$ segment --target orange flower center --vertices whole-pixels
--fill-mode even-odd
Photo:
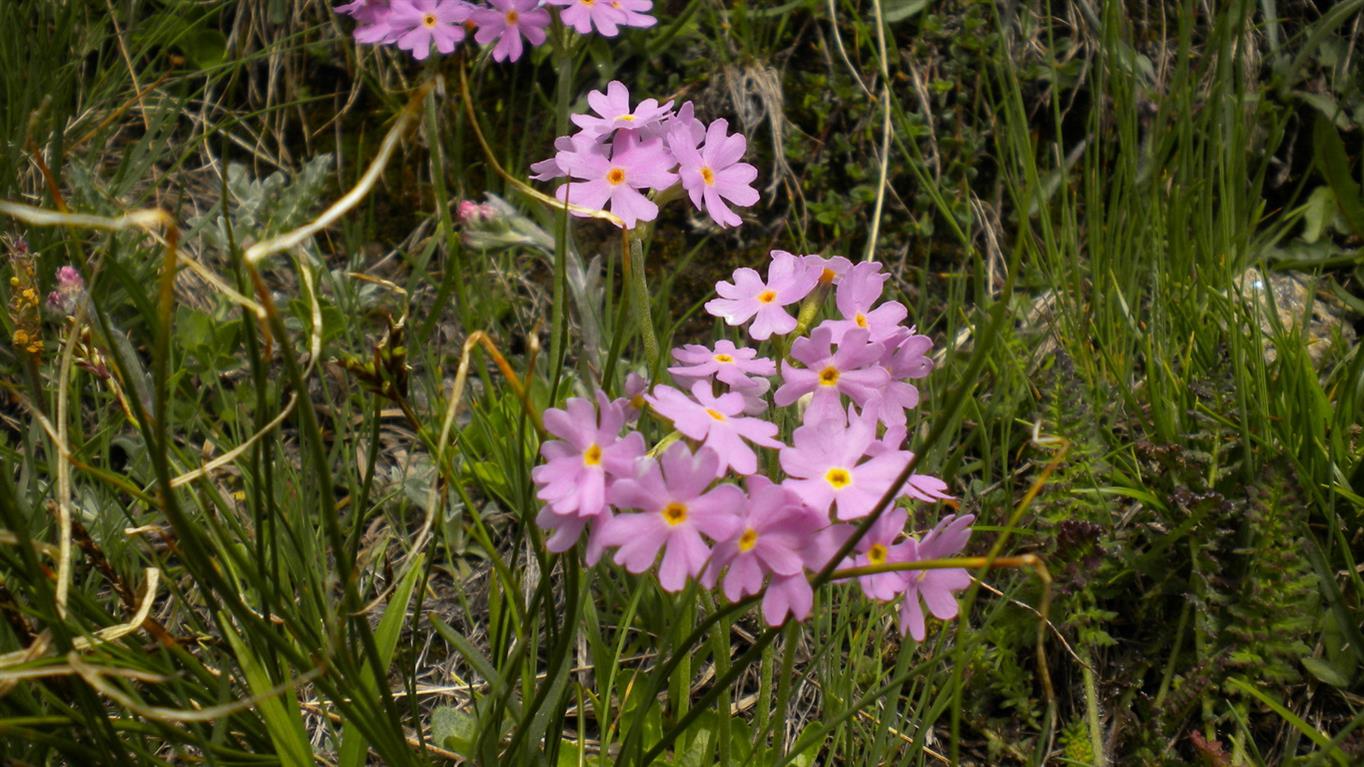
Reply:
[[[871,565],[881,565],[886,561],[887,551],[887,547],[879,543],[873,545],[868,552],[868,560]]]
[[[757,300],[761,303],[766,304],[773,302],[777,296],[775,292],[771,290],[765,290],[757,296]]]
[[[725,415],[713,409],[708,408],[704,411],[716,421],[725,421],[726,419]]]
[[[740,537],[738,543],[739,551],[745,553],[753,549],[756,544],[758,537],[758,533],[750,527],[746,529]]]
[[[708,186],[713,186],[715,182],[714,174],[712,170],[709,166],[702,166],[700,170],[700,174],[704,182]]]
[[[713,355],[714,360],[720,363],[729,363],[733,362],[734,358],[730,355],[722,353]]]
[[[863,328],[867,328],[867,320],[866,316],[862,313],[858,312],[855,316],[854,320],[858,327]]]
[[[820,274],[819,281],[822,284],[831,284],[837,275],[832,269],[824,268]]]
[[[852,483],[852,478],[849,471],[840,467],[835,467],[830,469],[826,472],[825,479],[832,488],[836,490],[840,490]]]
[[[827,387],[831,387],[836,385],[839,379],[839,371],[834,366],[830,365],[822,370],[819,375],[819,385]]]
[[[593,443],[583,452],[583,464],[588,467],[594,467],[600,465],[602,458],[602,450],[599,445]]]
[[[608,172],[605,179],[613,186],[621,184],[625,181],[625,173],[624,169],[617,167],[613,167]]]
[[[434,14],[426,14],[422,20],[422,25],[429,29],[433,29],[437,26],[438,20]]]
[[[519,13],[515,10],[508,10],[505,15],[506,23],[509,25],[515,25],[519,19]]]
[[[686,521],[688,513],[687,505],[676,502],[669,502],[663,509],[661,513],[666,523],[670,526],[676,526]]]

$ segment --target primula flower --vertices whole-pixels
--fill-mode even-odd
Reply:
[[[852,412],[846,427],[839,419],[829,419],[797,428],[793,434],[793,445],[782,449],[779,456],[781,466],[788,476],[784,483],[798,494],[806,504],[824,514],[835,506],[838,520],[856,519],[868,515],[909,460],[907,451],[884,451],[862,463],[875,438],[875,419],[870,412],[859,414]]]
[[[649,98],[642,101],[632,110],[629,104],[629,90],[621,81],[611,81],[604,92],[591,90],[587,97],[588,104],[596,114],[573,114],[571,119],[580,129],[582,135],[593,138],[603,137],[618,129],[641,130],[659,123],[670,114],[672,101],[660,105],[656,99]],[[604,0],[596,0],[600,4]]]
[[[852,262],[844,256],[835,256],[828,258],[817,255],[806,255],[801,257],[806,266],[818,271],[820,285],[838,284],[846,273],[853,268]]]
[[[700,573],[710,555],[702,534],[714,540],[723,540],[733,536],[741,522],[734,512],[744,501],[743,492],[736,486],[727,484],[706,490],[716,476],[720,461],[714,451],[703,447],[694,456],[684,443],[673,443],[658,461],[646,461],[638,477],[618,480],[611,487],[610,500],[617,507],[639,509],[644,513],[616,515],[602,531],[604,545],[619,547],[613,559],[632,573],[642,573],[652,566],[660,549],[665,549],[658,576],[660,584],[669,593],[682,589],[687,579]]]
[[[736,534],[716,545],[702,578],[702,584],[711,589],[724,570],[723,592],[731,602],[761,591],[766,575],[789,576],[801,574],[805,568],[802,551],[811,535],[828,524],[827,519],[804,506],[798,497],[788,489],[760,475],[747,478],[748,502],[740,513],[741,526]]]
[[[389,32],[384,41],[393,40],[401,49],[410,51],[417,60],[426,60],[433,44],[441,54],[451,54],[466,35],[464,22],[468,20],[473,9],[470,5],[462,0],[393,0],[387,19]]]
[[[623,398],[619,401],[624,409],[627,421],[632,423],[637,421],[646,404],[644,396],[648,388],[648,384],[645,378],[639,374],[632,371],[626,375],[623,387]]]
[[[826,322],[815,329],[810,336],[797,339],[792,345],[791,357],[803,363],[805,368],[795,367],[785,361],[782,365],[783,385],[775,391],[774,402],[780,406],[790,405],[805,394],[813,392],[813,397],[806,411],[805,423],[813,423],[826,418],[839,418],[843,412],[840,394],[847,395],[861,408],[874,398],[878,398],[890,379],[887,371],[878,364],[885,348],[868,340],[868,331],[860,328],[845,334],[835,353],[832,347],[832,331]]]
[[[537,525],[552,533],[546,542],[546,548],[553,553],[561,553],[572,548],[576,543],[585,529],[589,531],[584,559],[589,566],[596,566],[606,549],[602,536],[605,526],[613,517],[608,505],[600,514],[590,517],[564,516],[554,513],[549,506],[544,506],[537,514],[536,521]]]
[[[657,19],[649,14],[653,4],[652,0],[607,0],[608,4],[614,9],[623,13],[626,19],[619,25],[628,27],[647,28],[657,24]]]
[[[833,343],[839,343],[847,332],[860,328],[868,331],[873,342],[880,342],[891,338],[903,329],[900,324],[908,315],[908,309],[898,302],[889,301],[872,310],[873,305],[881,297],[884,283],[889,278],[889,274],[882,272],[878,262],[862,262],[853,267],[843,277],[836,290],[836,305],[843,316],[843,320],[829,320],[824,323],[833,333]]]
[[[653,220],[658,214],[658,207],[640,192],[644,189],[664,189],[676,182],[676,176],[671,171],[672,161],[658,140],[644,141],[632,132],[621,132],[616,135],[611,145],[611,156],[606,157],[604,150],[558,158],[559,165],[572,177],[579,180],[560,186],[556,192],[558,199],[581,206],[601,209],[610,201],[610,211],[622,219],[626,228],[634,228],[639,221]]]
[[[856,546],[857,555],[844,563],[846,567],[874,566],[908,560],[908,554],[896,546],[896,540],[904,530],[909,515],[903,508],[893,508],[882,514]],[[892,600],[905,590],[903,572],[890,571],[859,576],[857,580],[863,592],[868,598],[886,601]]]
[[[534,47],[543,44],[546,38],[545,29],[551,21],[549,11],[539,7],[539,0],[487,0],[492,8],[480,8],[472,12],[470,19],[478,28],[474,38],[478,43],[486,45],[494,40],[498,41],[492,52],[493,61],[518,61],[524,50],[522,37]]]
[[[647,403],[661,415],[673,421],[675,428],[688,438],[699,441],[704,440],[704,446],[713,450],[721,460],[718,469],[722,474],[725,466],[731,467],[737,474],[748,475],[757,471],[757,456],[747,442],[770,448],[782,448],[782,444],[774,438],[778,431],[776,424],[743,415],[745,404],[743,395],[732,392],[715,397],[708,381],[697,381],[691,388],[693,399],[673,387],[662,385],[656,387],[652,396],[646,396]]]
[[[928,336],[918,335],[911,329],[886,342],[888,351],[881,361],[882,367],[887,371],[890,381],[883,390],[878,417],[889,427],[901,426],[906,423],[906,411],[917,407],[920,395],[918,388],[904,379],[915,379],[925,377],[933,369],[933,362],[925,355],[932,343]]]
[[[350,16],[356,20],[357,26],[353,33],[354,38],[359,42],[365,44],[390,43],[395,41],[389,19],[391,9],[389,0],[354,0],[352,2],[336,7],[335,12]]]
[[[798,321],[784,307],[801,301],[814,289],[820,275],[791,253],[777,250],[773,252],[765,283],[755,270],[746,267],[734,270],[734,282],[717,282],[716,291],[721,297],[707,302],[705,306],[708,313],[722,318],[730,325],[739,325],[754,318],[748,332],[756,340],[765,340],[774,334],[783,335],[795,329]]]
[[[901,635],[908,634],[918,641],[923,641],[926,635],[924,617],[920,601],[927,605],[931,613],[939,619],[946,620],[956,617],[959,609],[954,593],[970,586],[971,576],[962,568],[904,571],[900,573],[905,580],[904,599],[900,610],[898,623]],[[921,541],[908,539],[903,561],[921,561],[954,557],[960,553],[969,539],[974,515],[944,517]]]
[[[610,0],[547,0],[548,4],[562,8],[560,18],[565,25],[573,28],[580,34],[590,34],[595,26],[599,33],[606,37],[615,37],[619,32],[619,26],[624,26],[627,19],[626,12],[622,9],[612,7]]]
[[[746,149],[746,138],[741,134],[727,135],[727,120],[717,119],[707,128],[704,145],[698,150],[689,126],[680,126],[668,138],[668,144],[679,164],[678,174],[696,209],[705,211],[721,227],[738,226],[743,221],[726,205],[726,201],[745,208],[756,203],[759,196],[750,184],[757,177],[757,169],[751,165],[740,161]]]
[[[621,439],[619,433],[626,419],[623,408],[608,401],[604,393],[597,392],[599,414],[588,399],[571,398],[564,409],[551,408],[545,411],[543,417],[546,430],[561,439],[546,442],[540,447],[545,463],[532,470],[532,479],[540,488],[536,495],[557,515],[589,518],[602,514],[605,508],[608,476],[627,476],[632,475],[635,461],[644,454],[643,437],[635,431]]]
[[[684,364],[668,368],[669,372],[680,380],[689,382],[699,379],[706,379],[713,375],[720,381],[736,389],[751,389],[761,387],[767,383],[764,377],[774,375],[776,371],[775,362],[770,359],[757,357],[757,350],[752,348],[739,348],[727,339],[719,339],[713,349],[697,344],[691,344],[673,349],[672,354],[675,359]]]

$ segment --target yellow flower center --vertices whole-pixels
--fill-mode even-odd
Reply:
[[[437,26],[438,20],[434,14],[426,14],[422,20],[422,25],[429,29],[433,29]]]
[[[753,549],[756,544],[758,537],[758,533],[751,527],[746,529],[740,537],[738,543],[738,550],[745,553]]]
[[[583,452],[583,464],[588,467],[594,467],[600,465],[602,458],[602,450],[599,445],[593,443]]]
[[[826,285],[833,282],[837,275],[833,270],[826,267],[822,271],[819,278],[819,282]]]
[[[835,490],[840,490],[852,483],[852,477],[849,471],[840,467],[834,467],[827,471],[825,477],[826,482]]]
[[[834,366],[830,365],[822,370],[819,374],[819,385],[826,387],[831,387],[837,385],[839,378],[839,371]]]
[[[886,561],[887,551],[887,547],[880,543],[872,545],[867,554],[869,563],[873,565],[881,565]]]
[[[863,313],[859,312],[855,315],[854,321],[859,328],[867,328],[867,317]]]
[[[712,170],[709,166],[702,166],[700,170],[700,174],[704,182],[708,186],[713,186],[715,182],[714,174]]]
[[[515,25],[519,20],[519,13],[515,10],[508,10],[505,15],[506,23],[509,25]]]
[[[722,421],[726,420],[725,415],[713,409],[708,408],[704,411],[716,421]]]
[[[625,173],[624,169],[617,167],[613,167],[608,172],[606,176],[608,183],[614,186],[623,183],[625,180]]]
[[[661,513],[666,523],[670,526],[676,526],[686,521],[688,513],[687,505],[677,502],[670,502],[662,509]]]
[[[771,290],[765,290],[757,296],[757,300],[761,303],[766,304],[773,302],[777,296],[775,292]]]
[[[720,363],[732,363],[734,359],[731,355],[726,354],[722,353],[719,353],[714,355],[713,359]]]
[[[595,1],[596,0],[580,0],[581,4],[588,6],[590,6],[594,5]]]
[[[630,114],[622,114],[624,115],[619,115],[616,119],[621,121],[628,122],[633,122],[637,119],[634,115]]]

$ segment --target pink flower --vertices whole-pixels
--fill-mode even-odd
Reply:
[[[707,129],[705,143],[698,151],[691,132],[687,126],[681,126],[668,137],[669,146],[678,161],[681,181],[696,209],[706,211],[720,227],[738,226],[743,221],[725,203],[748,207],[757,202],[759,193],[750,185],[757,175],[756,167],[740,161],[746,149],[746,139],[742,134],[727,135],[727,120],[717,118]]]
[[[788,476],[784,484],[796,492],[806,504],[823,513],[828,513],[831,506],[835,507],[839,521],[863,517],[870,513],[908,461],[908,451],[885,451],[862,463],[875,438],[875,420],[869,412],[859,415],[851,413],[846,427],[840,420],[830,419],[797,428],[793,434],[794,445],[782,449],[779,456],[781,466]]]
[[[891,379],[883,390],[878,416],[888,427],[901,426],[906,423],[906,411],[917,407],[920,395],[918,388],[904,379],[915,379],[925,377],[933,369],[933,362],[925,355],[933,342],[926,336],[913,334],[911,329],[885,342],[888,348],[893,344],[898,344],[888,351],[881,363]]]
[[[604,545],[619,547],[613,559],[632,573],[641,573],[652,566],[660,549],[665,549],[658,577],[665,591],[674,592],[683,588],[687,579],[700,573],[711,553],[702,536],[721,541],[732,536],[741,523],[735,512],[744,502],[744,495],[737,486],[725,484],[706,491],[717,473],[719,458],[712,450],[702,447],[694,457],[685,444],[678,442],[670,446],[659,461],[647,461],[636,478],[619,480],[612,485],[610,499],[617,507],[639,509],[645,513],[616,515],[602,532]]]
[[[561,553],[572,548],[581,536],[584,529],[589,530],[585,555],[585,560],[589,566],[595,566],[605,551],[602,535],[605,526],[613,517],[609,506],[604,508],[600,514],[590,517],[569,516],[556,514],[549,506],[545,506],[537,513],[536,522],[538,526],[552,533],[545,546],[548,550],[555,553]]]
[[[689,381],[708,378],[713,375],[722,382],[736,389],[749,389],[760,387],[766,382],[764,377],[776,374],[776,364],[770,359],[757,357],[757,349],[739,348],[727,339],[719,339],[713,350],[701,345],[693,344],[673,349],[673,357],[684,365],[669,367],[669,372],[680,380]]]
[[[694,400],[673,387],[662,385],[655,387],[653,396],[646,396],[646,400],[659,414],[673,421],[675,428],[690,439],[701,441],[719,456],[721,465],[716,468],[722,473],[726,465],[742,476],[757,471],[757,456],[748,443],[771,448],[782,448],[782,444],[774,438],[778,431],[776,424],[743,415],[745,405],[743,395],[733,392],[715,397],[708,381],[697,381],[691,388]]]
[[[545,30],[551,20],[549,12],[539,6],[538,0],[487,0],[492,8],[480,8],[473,11],[470,18],[478,27],[475,38],[478,43],[486,45],[496,39],[497,43],[491,55],[494,61],[517,61],[523,53],[522,37],[534,47],[544,43],[546,36]]]
[[[619,401],[624,409],[627,421],[632,423],[637,421],[646,404],[644,396],[648,387],[646,379],[638,373],[631,371],[625,378],[623,389],[623,398]]]
[[[797,257],[787,252],[773,250],[766,283],[753,268],[735,269],[733,282],[717,282],[716,290],[720,297],[707,302],[705,306],[708,313],[722,318],[730,325],[739,325],[754,319],[748,333],[756,340],[765,340],[774,334],[783,335],[795,329],[797,321],[784,307],[801,301],[813,290],[819,278],[819,273],[809,268]]]
[[[901,573],[905,580],[904,597],[899,616],[899,631],[903,635],[907,633],[917,641],[923,641],[926,635],[924,617],[920,601],[927,605],[932,615],[943,620],[954,618],[959,610],[954,594],[970,585],[971,577],[964,568],[905,571]],[[903,561],[920,561],[949,558],[959,555],[969,539],[974,515],[950,516],[943,518],[920,542],[909,538]]]
[[[468,20],[473,8],[462,0],[393,0],[387,21],[391,33],[384,40],[390,39],[396,42],[399,48],[410,51],[417,60],[426,60],[433,44],[441,54],[451,54],[466,35],[464,22]]]
[[[844,563],[846,567],[874,566],[908,560],[908,554],[901,549],[897,549],[895,542],[904,530],[908,517],[905,509],[893,508],[882,514],[856,546],[857,555]],[[886,601],[892,600],[905,590],[904,573],[896,571],[858,576],[857,580],[863,592],[868,598]]]
[[[356,41],[365,44],[391,43],[396,41],[396,36],[390,24],[391,0],[354,0],[352,2],[336,7],[335,12],[350,16],[358,22],[353,34]]]
[[[658,23],[656,18],[648,14],[652,9],[653,0],[609,0],[609,5],[614,9],[624,13],[625,21],[620,22],[621,26],[644,28],[653,26]]]
[[[853,268],[852,262],[844,256],[835,256],[827,258],[817,255],[807,255],[802,257],[803,262],[810,268],[816,269],[820,273],[819,281],[820,285],[838,284],[846,273]]]
[[[624,25],[627,17],[624,10],[612,7],[610,0],[547,0],[549,5],[557,6],[564,9],[560,11],[560,18],[563,24],[572,27],[580,34],[590,34],[594,26],[604,37],[615,37],[619,32],[618,26]]]
[[[649,98],[642,101],[632,110],[629,104],[629,91],[621,81],[612,81],[608,84],[606,92],[592,91],[587,95],[588,104],[597,115],[585,114],[571,115],[571,119],[581,130],[581,134],[595,139],[605,136],[617,129],[640,130],[657,124],[670,114],[671,101],[660,106],[656,99]]]
[[[805,507],[793,492],[760,475],[747,478],[748,502],[740,513],[741,526],[735,535],[717,544],[702,578],[702,583],[708,588],[713,587],[720,574],[724,570],[723,592],[730,601],[737,601],[745,596],[759,592],[767,575],[788,576],[801,574],[804,570],[802,551],[811,536],[828,524],[827,519]]]
[[[556,139],[554,143],[556,154],[549,159],[531,164],[532,179],[546,181],[567,176],[568,168],[595,154],[606,158],[606,149],[593,138],[579,133],[572,136],[563,136]]]
[[[763,596],[761,608],[764,620],[770,626],[776,627],[783,624],[788,614],[800,623],[809,617],[813,604],[813,591],[804,573],[787,576],[773,575],[771,580]]]
[[[545,429],[561,439],[546,442],[540,447],[544,463],[532,470],[532,479],[540,487],[536,495],[557,515],[585,519],[601,515],[605,509],[608,476],[627,476],[632,475],[635,461],[644,454],[643,437],[635,431],[623,438],[618,435],[625,421],[624,409],[608,401],[603,392],[597,392],[599,414],[588,399],[572,398],[566,404],[566,410],[551,408],[544,412]]]
[[[838,344],[848,331],[860,328],[868,331],[873,342],[879,342],[889,339],[902,329],[900,323],[907,317],[908,311],[901,303],[893,301],[887,302],[873,310],[872,306],[881,296],[884,282],[889,278],[889,274],[882,272],[878,262],[862,262],[853,267],[843,277],[836,290],[836,305],[843,316],[843,320],[829,320],[824,323],[833,331],[833,341]]]
[[[868,342],[868,330],[858,329],[845,334],[835,353],[831,343],[832,332],[827,322],[817,327],[810,336],[797,339],[791,348],[791,357],[803,363],[805,368],[797,368],[784,361],[782,367],[783,385],[775,391],[774,402],[780,406],[788,406],[806,393],[815,393],[805,414],[805,423],[813,423],[826,418],[841,418],[843,411],[840,395],[848,395],[860,408],[879,396],[889,380],[888,372],[878,364],[885,348],[881,345]]]
[[[581,206],[601,209],[610,201],[610,211],[622,219],[626,228],[634,228],[638,221],[652,221],[658,214],[658,207],[641,193],[642,189],[664,189],[676,182],[676,176],[671,172],[672,158],[663,150],[660,140],[642,141],[636,133],[626,131],[617,134],[611,146],[611,155],[608,159],[603,152],[592,152],[559,159],[559,163],[576,181],[560,186],[556,192],[557,198]]]

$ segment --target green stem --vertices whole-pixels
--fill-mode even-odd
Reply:
[[[645,353],[651,371],[657,368],[660,352],[652,321],[650,297],[646,280],[642,241],[633,231],[627,230],[625,234],[629,244],[626,256],[629,262],[630,280],[631,308],[644,345]]]

